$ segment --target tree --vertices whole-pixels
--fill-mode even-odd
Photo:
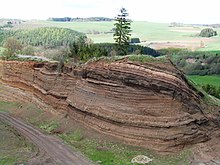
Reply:
[[[201,30],[200,34],[199,35],[199,36],[204,37],[212,37],[217,35],[217,31],[214,31],[214,30],[210,28],[208,28]]]
[[[117,16],[115,20],[117,22],[113,25],[115,26],[114,39],[117,44],[117,48],[118,52],[120,55],[124,55],[127,54],[127,47],[129,44],[129,42],[131,34],[130,35],[131,29],[131,21],[127,19],[128,14],[126,9],[121,7],[120,12]]]

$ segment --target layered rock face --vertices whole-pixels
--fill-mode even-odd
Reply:
[[[163,63],[158,62],[142,64],[125,60],[112,62],[97,61],[77,68],[64,67],[62,73],[58,73],[56,64],[27,62],[0,62],[0,77],[2,81],[31,92],[37,97],[48,104],[53,106],[55,109],[68,112],[69,116],[81,122],[86,126],[96,130],[104,134],[110,135],[126,143],[134,145],[141,146],[157,151],[170,152],[179,150],[188,145],[208,140],[208,121],[203,114],[200,104],[200,99],[190,87],[185,80],[181,72],[179,71],[169,62]]]

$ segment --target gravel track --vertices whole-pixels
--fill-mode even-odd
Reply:
[[[94,164],[82,155],[65,144],[61,140],[56,137],[50,135],[46,135],[42,133],[42,132],[31,126],[5,113],[0,113],[0,119],[6,121],[25,137],[26,137],[31,141],[40,149],[46,152],[49,157],[58,165],[89,165]]]

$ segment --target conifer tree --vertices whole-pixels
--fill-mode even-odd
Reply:
[[[129,46],[129,42],[131,34],[130,35],[131,29],[131,21],[127,19],[128,14],[126,9],[121,7],[120,12],[117,16],[115,20],[117,22],[113,25],[115,26],[114,39],[117,44],[117,48],[119,56],[120,55],[126,55],[127,53],[127,47]]]

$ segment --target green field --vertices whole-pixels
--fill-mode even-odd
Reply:
[[[133,21],[132,24],[132,37],[138,37],[143,43],[143,45],[147,45],[150,43],[157,43],[163,42],[167,43],[174,42],[171,46],[175,47],[179,44],[180,48],[182,43],[186,45],[187,48],[195,47],[200,50],[220,50],[220,37],[219,35],[215,37],[209,38],[203,38],[197,36],[202,29],[208,27],[203,27],[193,26],[189,25],[181,27],[169,27],[169,23],[155,23],[143,21]],[[29,21],[15,26],[14,29],[26,28],[47,27],[58,27],[69,28],[84,33],[96,43],[110,42],[114,42],[113,38],[113,34],[111,31],[114,26],[114,22],[65,22],[43,21]],[[206,46],[203,48],[199,48],[201,41],[203,41]],[[220,29],[216,29],[220,35]]]
[[[202,76],[194,75],[192,76],[188,76],[189,79],[193,81],[196,85],[204,85],[208,84],[218,87],[220,87],[220,75]]]

